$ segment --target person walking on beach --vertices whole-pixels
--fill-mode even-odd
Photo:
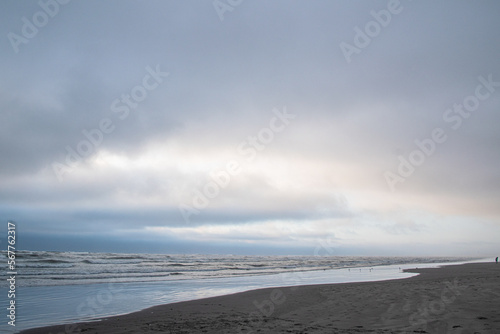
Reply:
[[[495,260],[496,262],[497,264],[498,262],[498,258],[497,256]]]

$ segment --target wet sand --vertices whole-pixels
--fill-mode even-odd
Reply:
[[[404,279],[374,282],[313,285],[303,286],[259,289],[230,295],[157,306],[126,315],[107,318],[100,321],[40,328],[22,331],[23,334],[102,333],[258,333],[454,333],[500,333],[500,263],[473,263],[461,265],[446,266],[441,268],[412,269],[407,271],[420,273],[419,276]]]

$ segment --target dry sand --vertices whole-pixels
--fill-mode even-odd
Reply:
[[[301,286],[297,287],[267,288],[218,297],[158,306],[123,316],[109,318],[94,322],[26,330],[22,334],[49,333],[57,334],[68,333],[225,333],[461,333],[500,333],[500,263],[475,263],[432,269],[417,269],[408,271],[421,273],[421,275],[406,279],[375,282]]]

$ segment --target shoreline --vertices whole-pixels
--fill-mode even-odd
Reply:
[[[200,333],[325,333],[334,331],[340,333],[360,333],[377,331],[381,333],[400,333],[424,330],[428,333],[467,333],[477,331],[484,333],[496,333],[500,331],[500,263],[470,263],[433,268],[409,269],[405,272],[421,274],[410,278],[370,282],[322,284],[269,288],[265,288],[221,296],[154,306],[140,311],[118,316],[104,318],[99,321],[95,321],[22,330],[21,334],[64,333],[77,333],[83,331],[87,333]]]
[[[270,287],[278,287],[320,284],[351,283],[363,281],[378,281],[392,279],[399,279],[416,275],[411,273],[403,273],[400,269],[420,267],[434,267],[438,265],[461,264],[465,262],[455,262],[437,263],[413,263],[367,267],[345,268],[309,271],[297,271],[266,275],[246,275],[234,277],[192,280],[161,281],[155,282],[109,282],[96,284],[44,286],[23,288],[23,294],[19,295],[18,303],[22,308],[16,318],[16,326],[15,330],[20,331],[35,328],[80,322],[88,322],[108,317],[121,316],[155,306],[185,301],[189,301]],[[10,332],[13,328],[4,324],[0,329]]]

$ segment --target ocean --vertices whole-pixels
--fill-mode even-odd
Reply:
[[[0,329],[13,333],[21,329],[93,319],[132,312],[156,305],[220,295],[273,286],[290,286],[294,285],[370,281],[408,277],[414,274],[402,273],[401,269],[428,266],[435,266],[448,263],[461,263],[472,260],[467,258],[433,257],[362,257],[340,256],[252,256],[230,255],[139,254],[34,251],[17,251],[16,256],[17,275],[16,280],[16,327],[8,326],[6,321],[0,324]],[[7,307],[8,281],[0,280],[0,295],[5,297],[3,306]],[[3,260],[7,265],[6,251],[0,253]]]

